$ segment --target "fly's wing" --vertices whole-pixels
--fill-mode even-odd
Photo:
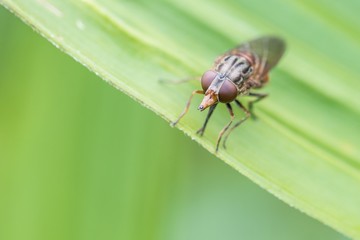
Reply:
[[[269,37],[264,37],[252,40],[253,41],[246,42],[240,45],[229,51],[230,54],[241,55],[247,55],[253,61],[254,73],[259,76],[265,76],[269,70],[276,65],[282,56],[285,50],[285,43],[282,39],[275,37],[267,36]]]

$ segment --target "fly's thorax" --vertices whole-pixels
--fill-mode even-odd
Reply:
[[[238,86],[242,85],[242,83],[248,79],[251,74],[253,69],[251,64],[246,57],[242,56],[234,55],[228,55],[223,57],[215,67],[215,71],[219,73],[223,76],[228,79],[234,83]]]

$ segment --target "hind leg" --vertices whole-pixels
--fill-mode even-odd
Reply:
[[[256,102],[258,102],[267,96],[268,96],[268,94],[258,93],[252,93],[250,92],[248,96],[256,97],[256,99],[249,102],[248,105],[248,109],[250,113],[252,118],[255,120],[257,119],[257,118],[253,111],[253,107]]]

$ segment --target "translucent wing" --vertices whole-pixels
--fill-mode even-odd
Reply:
[[[242,44],[229,51],[229,53],[237,55],[245,55],[249,57],[253,62],[254,72],[257,72],[257,75],[265,75],[270,69],[276,65],[282,56],[285,50],[285,43],[282,39],[275,37],[268,36],[266,37],[262,37]]]

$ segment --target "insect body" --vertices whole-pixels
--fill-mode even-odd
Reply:
[[[231,117],[230,122],[223,128],[219,134],[216,146],[216,151],[218,151],[220,141],[223,135],[227,132],[223,144],[224,148],[228,136],[233,130],[251,116],[255,118],[253,111],[253,104],[258,101],[267,96],[267,94],[255,93],[251,90],[263,87],[268,81],[268,73],[279,61],[285,50],[285,45],[284,41],[276,37],[263,37],[242,44],[230,50],[217,58],[212,68],[204,73],[201,79],[202,90],[197,90],[193,92],[183,112],[172,125],[176,125],[178,122],[187,112],[194,94],[203,94],[205,95],[198,109],[202,111],[209,107],[209,111],[203,126],[196,132],[201,135],[204,133],[207,123],[218,103],[225,103]],[[233,102],[244,111],[245,117],[243,118],[229,129],[234,119],[234,114],[230,102]],[[247,108],[236,98],[240,96],[248,96],[255,97],[255,100],[250,101]]]

